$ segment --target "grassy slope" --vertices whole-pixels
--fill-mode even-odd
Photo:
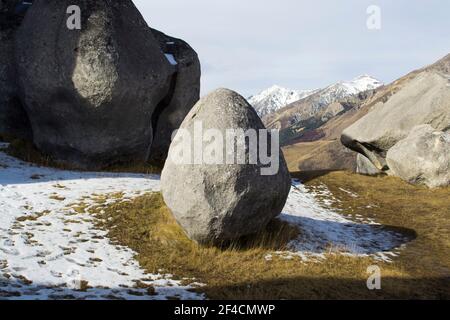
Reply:
[[[300,170],[310,171],[323,170],[341,170],[345,169],[350,170],[356,170],[356,153],[347,149],[337,140],[326,140],[321,140],[310,142],[303,142],[283,147],[283,151],[289,170],[293,172]]]
[[[370,108],[369,103],[359,109],[353,109],[332,119],[316,130],[321,131],[324,135],[320,140],[309,142],[300,142],[284,147],[283,150],[285,156],[290,170],[294,172],[300,170],[340,170],[344,169],[349,170],[356,170],[356,153],[352,152],[344,147],[340,142],[340,138],[342,131],[367,113]]]
[[[161,269],[178,276],[195,278],[208,285],[197,290],[206,293],[209,299],[343,299],[360,298],[367,299],[390,298],[402,299],[417,298],[425,299],[450,298],[450,189],[431,190],[406,184],[398,179],[386,177],[380,178],[365,177],[343,172],[335,172],[311,179],[306,183],[311,185],[325,183],[336,197],[342,201],[340,205],[350,214],[358,214],[411,233],[416,233],[417,237],[392,264],[378,263],[382,270],[382,291],[369,291],[366,286],[367,267],[375,263],[370,259],[331,255],[322,263],[303,263],[299,260],[286,260],[274,257],[272,261],[266,261],[263,257],[276,250],[282,250],[290,238],[295,237],[298,231],[276,221],[264,233],[245,239],[223,248],[201,247],[190,241],[175,222],[159,194],[151,194],[137,199],[133,202],[119,203],[108,207],[100,206],[96,211],[99,218],[99,227],[109,230],[109,235],[114,241],[130,247],[137,252],[137,258],[142,266],[150,272],[157,272]],[[341,188],[360,194],[358,198],[352,197]],[[373,209],[366,209],[367,204],[376,205]]]

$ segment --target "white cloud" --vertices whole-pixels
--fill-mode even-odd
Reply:
[[[202,89],[203,94],[217,87],[228,87],[248,96],[275,83],[289,87],[302,89],[323,86],[338,80],[350,79],[365,72],[388,82],[414,69],[433,62],[450,51],[448,39],[450,2],[435,0],[377,0],[320,0],[310,1],[288,0],[189,0],[134,0],[149,24],[162,31],[187,41],[198,51],[203,67]],[[371,31],[366,28],[367,7],[373,4],[380,6],[382,11],[382,30]]]

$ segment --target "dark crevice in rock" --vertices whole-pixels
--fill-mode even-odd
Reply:
[[[355,143],[358,147],[357,148],[362,151],[360,152],[364,155],[375,165],[375,167],[381,171],[386,171],[390,170],[386,162],[386,152],[368,143],[361,143],[357,141],[355,141]]]
[[[161,114],[165,111],[167,107],[169,107],[174,96],[177,85],[178,72],[175,72],[171,77],[170,82],[169,89],[167,94],[158,104],[153,112],[151,121],[153,133],[153,140],[155,137],[157,132],[157,128],[158,124]],[[150,152],[151,148],[149,148],[149,155],[147,156],[150,156]]]
[[[344,134],[341,134],[341,143],[348,148],[354,151],[363,155],[372,162],[372,163],[378,170],[383,171],[388,171],[389,168],[386,162],[386,152],[383,150],[371,144],[367,143],[362,143],[351,138]]]

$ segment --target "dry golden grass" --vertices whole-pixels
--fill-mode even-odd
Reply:
[[[321,263],[302,263],[299,259],[287,260],[274,255],[270,262],[265,259],[266,255],[285,248],[288,241],[297,235],[297,229],[275,220],[265,232],[220,248],[199,246],[188,239],[175,221],[159,194],[150,194],[129,202],[118,203],[108,206],[101,205],[95,210],[99,221],[99,227],[109,230],[109,238],[136,251],[138,262],[149,272],[167,272],[179,277],[194,278],[207,286],[196,289],[212,299],[363,299],[435,299],[450,298],[449,285],[449,233],[449,189],[433,191],[408,185],[396,179],[363,177],[348,173],[336,172],[312,179],[307,184],[325,183],[337,198],[343,201],[341,206],[348,207],[350,213],[371,217],[387,225],[413,229],[417,232],[417,239],[408,245],[403,254],[391,264],[377,263],[382,269],[382,290],[370,292],[367,288],[367,267],[376,263],[371,258],[357,258],[331,254]],[[338,188],[344,188],[359,194],[359,198],[353,198]],[[365,208],[369,203],[378,207],[370,211]]]
[[[302,170],[346,170],[352,170],[356,169],[356,157],[355,153],[351,152],[347,149],[337,140],[327,140],[324,139],[312,142],[303,142],[287,146],[282,148],[288,167],[291,172]]]
[[[317,154],[328,146],[330,142],[326,141],[319,140],[314,142],[304,142],[287,146],[282,148],[289,170],[292,172],[298,171],[299,164],[302,162],[310,159],[312,154]]]
[[[414,230],[417,236],[416,240],[409,244],[399,259],[395,260],[395,265],[402,269],[413,277],[450,277],[450,188],[430,189],[420,186],[411,185],[398,178],[385,176],[371,177],[344,172],[332,172],[310,180],[307,184],[325,184],[330,190],[341,202],[336,205],[350,215],[359,215],[373,219],[382,224],[404,229]],[[357,198],[353,197],[342,189],[358,194]],[[302,175],[295,174],[294,175],[302,179]],[[365,206],[372,205],[370,209]]]

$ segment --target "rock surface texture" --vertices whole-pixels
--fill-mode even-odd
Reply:
[[[273,175],[261,175],[261,168],[265,167],[259,161],[254,164],[228,164],[221,162],[211,164],[201,163],[197,164],[181,163],[173,160],[180,147],[185,147],[190,151],[193,147],[193,142],[188,139],[181,139],[180,131],[169,149],[169,155],[162,173],[162,192],[166,203],[173,213],[175,217],[190,238],[200,243],[221,243],[260,231],[267,225],[269,221],[280,214],[285,204],[291,185],[291,179],[283,155],[279,151],[279,171]],[[255,111],[243,97],[232,91],[225,89],[218,89],[200,100],[189,113],[180,127],[184,132],[188,132],[193,136],[197,125],[201,123],[204,131],[212,129],[225,138],[228,129],[258,130],[265,128]]]
[[[392,174],[401,178],[411,183],[417,183],[424,184],[430,187],[445,187],[450,185],[450,132],[437,131],[429,125],[421,125],[413,129],[407,138],[400,141],[387,152],[387,162]]]
[[[28,11],[16,37],[16,59],[22,100],[31,123],[34,143],[39,149],[56,160],[77,167],[93,169],[117,163],[146,162],[154,150],[163,159],[170,141],[169,131],[176,128],[198,98],[199,86],[199,62],[194,51],[180,40],[173,40],[176,51],[173,55],[177,62],[164,52],[160,33],[150,29],[131,0],[116,1],[51,0],[35,2]],[[68,30],[66,22],[70,15],[65,12],[70,5],[78,5],[81,10],[81,29]]]
[[[361,154],[357,154],[357,158],[356,163],[357,161],[356,168],[356,172],[360,174],[365,175],[374,176],[382,173],[382,171],[376,168],[368,158]]]

